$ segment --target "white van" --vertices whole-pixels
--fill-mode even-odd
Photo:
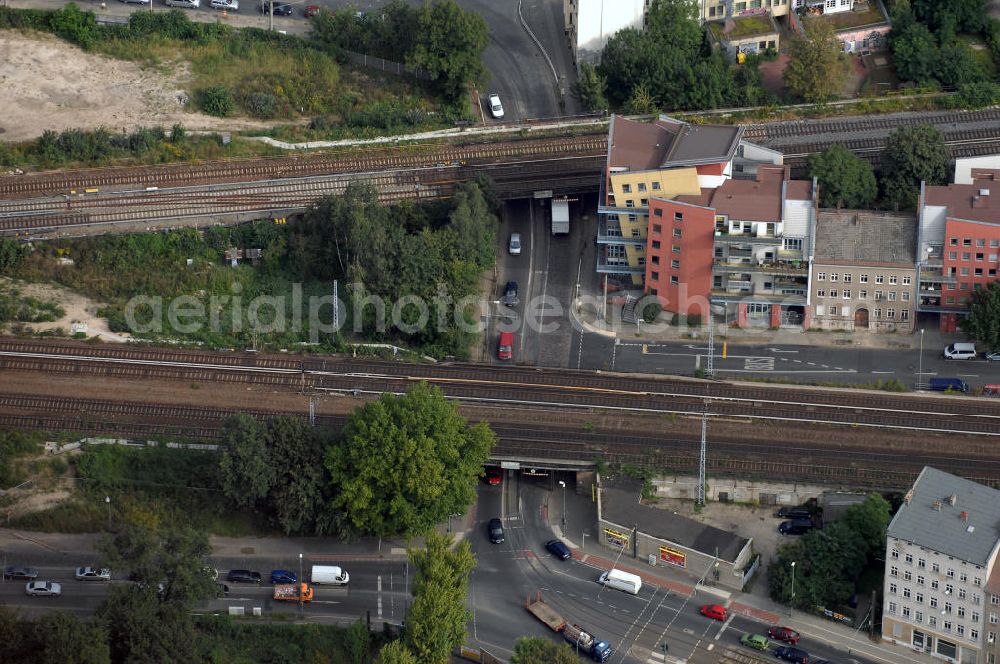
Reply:
[[[600,576],[597,582],[603,585],[635,595],[637,595],[642,586],[641,578],[637,575],[617,570],[618,569],[611,569]]]
[[[311,582],[316,585],[345,585],[349,583],[349,574],[338,566],[312,566]]]
[[[165,0],[165,5],[171,7],[196,8],[200,7],[200,0]]]
[[[960,359],[974,359],[977,355],[976,348],[974,343],[955,343],[946,347],[943,352],[944,358],[949,360]]]

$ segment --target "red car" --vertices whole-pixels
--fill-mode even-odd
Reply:
[[[321,6],[317,5],[309,5],[304,8],[304,18],[310,18],[316,15],[322,8]]]
[[[700,612],[703,615],[710,618],[721,621],[726,621],[728,614],[727,609],[720,605],[714,604],[712,605],[705,605],[701,607]]]
[[[485,477],[487,484],[495,486],[501,484],[503,475],[502,469],[495,467],[486,468]]]
[[[768,637],[777,640],[785,642],[794,645],[798,643],[800,639],[800,634],[792,629],[785,627],[773,627],[768,629]]]

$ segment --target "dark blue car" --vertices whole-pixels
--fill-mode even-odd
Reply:
[[[297,582],[297,576],[294,572],[278,569],[280,570],[272,570],[271,575],[271,584],[293,584]]]
[[[571,553],[566,544],[556,538],[547,542],[545,545],[546,550],[562,560],[567,560],[571,557]]]

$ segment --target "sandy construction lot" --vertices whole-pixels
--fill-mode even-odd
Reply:
[[[223,119],[184,111],[186,68],[180,65],[172,76],[154,69],[85,52],[52,36],[41,34],[29,36],[13,31],[0,31],[0,88],[3,92],[4,112],[0,117],[0,140],[10,142],[24,141],[39,136],[47,129],[59,131],[71,128],[91,129],[103,126],[116,131],[129,131],[139,126],[163,126],[167,128],[180,121],[187,129],[239,129],[265,127],[266,123],[244,120]]]

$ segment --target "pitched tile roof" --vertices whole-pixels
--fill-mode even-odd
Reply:
[[[925,205],[946,206],[948,218],[1000,224],[1000,182],[988,180],[979,180],[972,184],[955,184],[943,186],[925,186]]]
[[[743,132],[743,127],[726,125],[691,125],[662,115],[652,123],[634,121],[618,115],[612,115],[609,125],[608,167],[613,171],[620,170],[636,171],[724,162],[732,159]]]

